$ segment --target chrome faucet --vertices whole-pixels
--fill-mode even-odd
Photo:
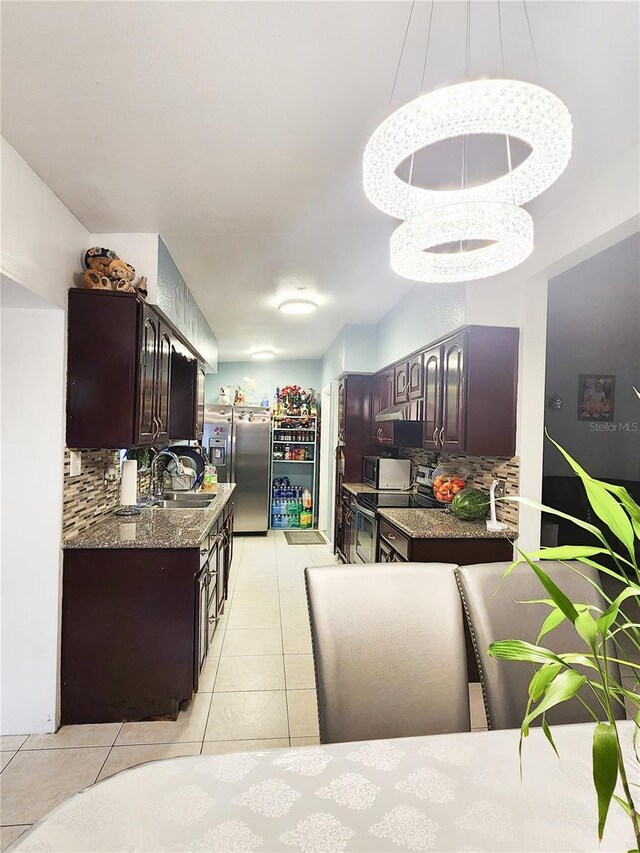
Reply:
[[[183,467],[177,455],[172,451],[166,448],[156,453],[151,464],[150,481],[150,496],[154,499],[157,495],[157,462],[161,456],[169,456],[176,463],[176,473],[180,474],[183,473]]]

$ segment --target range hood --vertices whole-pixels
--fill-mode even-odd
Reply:
[[[410,405],[405,403],[406,404],[391,406],[382,410],[375,415],[375,422],[383,422],[412,421],[415,420],[410,417]]]
[[[411,405],[407,403],[399,405],[389,406],[376,414],[374,419],[376,423],[390,424],[390,427],[385,428],[385,435],[384,442],[389,443],[396,447],[404,447],[411,448],[422,447],[424,423],[411,417]]]

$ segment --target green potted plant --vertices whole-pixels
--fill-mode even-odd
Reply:
[[[507,639],[491,643],[489,653],[496,658],[533,663],[534,672],[529,685],[529,698],[521,728],[520,748],[532,722],[541,716],[542,728],[552,747],[557,751],[545,714],[552,707],[568,700],[586,685],[596,697],[599,714],[594,716],[593,775],[598,807],[598,835],[601,840],[612,798],[619,804],[631,820],[637,846],[640,850],[640,784],[640,758],[638,738],[640,725],[640,665],[629,657],[619,639],[625,637],[626,647],[640,652],[640,623],[624,614],[631,598],[640,601],[640,572],[638,561],[640,534],[640,507],[624,488],[594,479],[557,443],[553,442],[582,481],[591,508],[602,523],[601,527],[522,497],[508,498],[570,521],[592,534],[595,544],[551,547],[529,553],[518,550],[520,557],[505,572],[504,578],[520,563],[526,562],[536,574],[548,597],[543,600],[550,608],[535,645],[516,639]],[[535,560],[579,561],[615,578],[621,586],[621,591],[613,600],[598,586],[608,605],[604,611],[569,599]],[[633,743],[639,773],[631,778],[623,760],[618,729],[613,709],[626,701],[633,709],[635,727]],[[574,653],[557,655],[540,643],[542,637],[566,619],[575,627],[576,649]],[[635,692],[612,678],[607,669],[607,648],[611,643],[615,647],[617,658],[609,658],[630,669],[635,675]],[[602,555],[607,556],[615,568],[610,568],[602,562]],[[614,794],[618,780],[621,784],[623,796]],[[621,543],[620,547],[611,545],[613,541]],[[585,667],[590,675],[583,675]]]

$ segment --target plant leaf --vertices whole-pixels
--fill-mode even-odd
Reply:
[[[614,794],[613,793],[613,798],[623,809],[629,817],[633,817],[633,812],[631,808],[628,803],[621,798]]]
[[[592,533],[598,539],[608,548],[608,543],[607,543],[598,527],[581,519],[547,506],[540,503],[521,496],[507,496],[505,500],[517,502],[538,510],[561,517]]]
[[[575,627],[578,634],[589,646],[595,655],[595,648],[598,637],[598,631],[596,623],[589,611],[585,610],[580,612],[575,622]]]
[[[571,622],[574,624],[578,616],[578,612],[574,605],[566,595],[559,588],[543,569],[531,560],[529,556],[525,554],[518,548],[518,550],[535,573],[547,592],[554,602]]]
[[[566,665],[580,665],[597,670],[598,668],[591,658],[590,656],[578,653],[561,653],[559,656]]]
[[[536,640],[536,644],[540,642],[541,638],[556,628],[565,621],[566,618],[564,613],[554,605],[554,608],[545,619],[542,625]]]
[[[604,636],[618,616],[621,604],[627,599],[631,597],[640,597],[640,590],[633,587],[628,587],[623,590],[597,620],[597,625],[598,629]]]
[[[635,559],[635,536],[633,527],[629,517],[619,502],[597,481],[592,479],[582,480],[587,496],[592,508],[596,514],[609,528],[614,536],[624,544],[633,562]]]
[[[581,479],[591,506],[596,515],[607,525],[613,534],[624,544],[635,563],[635,555],[634,530],[627,514],[620,503],[612,495],[603,483],[591,477],[558,443],[548,436],[550,440],[565,458],[574,471]]]
[[[551,745],[558,759],[560,758],[557,748],[553,739],[551,731],[545,717],[543,715],[542,724],[542,729],[547,739]]]
[[[562,669],[562,665],[555,663],[547,663],[537,670],[530,682],[528,690],[529,696],[533,703],[537,701],[544,693],[550,683]]]
[[[528,556],[533,559],[566,561],[577,559],[581,557],[588,557],[595,556],[599,554],[609,554],[609,550],[595,546],[579,545],[573,546],[563,545],[559,546],[542,548],[536,551],[528,552]]]
[[[634,584],[634,582],[621,574],[588,558],[577,558],[578,562],[579,562],[592,567],[603,573],[607,574],[623,583],[629,583]],[[594,582],[593,586],[598,586]]]
[[[610,802],[614,792],[618,774],[618,752],[615,726],[607,723],[598,723],[595,728],[593,742],[593,777],[598,799],[598,838],[602,839]]]
[[[549,685],[544,696],[537,707],[527,714],[522,724],[522,731],[525,737],[528,735],[529,727],[532,721],[552,707],[570,699],[579,691],[586,681],[586,677],[573,670],[565,670],[556,677]]]
[[[490,656],[506,660],[523,661],[538,663],[554,662],[564,666],[563,662],[558,655],[546,648],[529,643],[525,641],[508,639],[509,640],[494,641],[489,646],[488,652]]]

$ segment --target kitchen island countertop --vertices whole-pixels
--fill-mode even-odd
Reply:
[[[209,509],[174,509],[144,508],[138,516],[128,517],[112,515],[63,540],[63,549],[79,549],[138,548],[142,549],[165,548],[177,549],[198,547],[227,504],[235,487],[235,483],[223,483],[218,485],[218,490]],[[209,497],[208,493],[203,493],[203,497]]]
[[[451,513],[438,509],[410,509],[382,508],[378,510],[378,515],[412,538],[418,539],[429,538],[445,539],[488,538],[506,538],[513,539],[517,538],[517,530],[511,526],[503,531],[487,531],[485,520],[475,521],[460,520]]]

